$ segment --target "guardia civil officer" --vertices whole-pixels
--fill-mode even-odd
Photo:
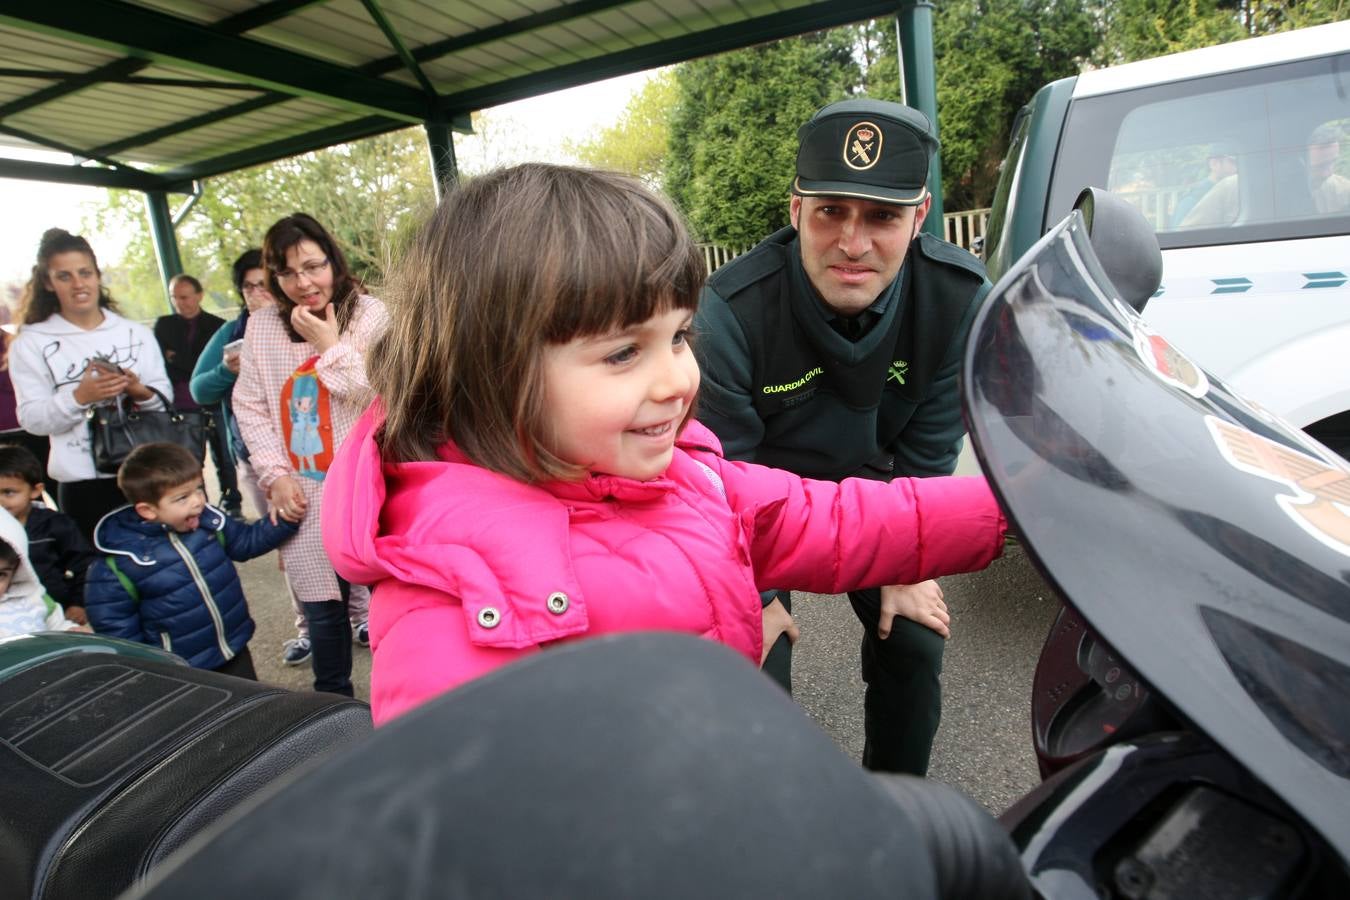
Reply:
[[[929,163],[939,143],[925,114],[892,102],[857,99],[828,104],[802,126],[789,210],[791,224],[718,271],[709,279],[695,324],[696,348],[703,371],[699,418],[719,436],[729,457],[788,469],[803,476],[826,479],[945,475],[954,470],[963,435],[957,380],[962,351],[974,312],[990,286],[981,263],[963,249],[919,231],[932,203],[927,186]],[[864,766],[877,770],[925,775],[941,709],[939,674],[949,620],[939,585],[930,582],[855,592],[849,598],[863,626],[862,673],[866,685]],[[766,595],[766,641],[782,633],[764,667],[790,691],[790,594],[785,590]]]

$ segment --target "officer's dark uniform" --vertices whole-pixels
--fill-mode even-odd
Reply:
[[[862,314],[848,319],[837,315],[821,300],[803,268],[796,230],[787,227],[715,273],[705,289],[695,325],[695,348],[703,371],[699,416],[721,439],[726,456],[783,468],[807,477],[835,480],[853,476],[887,480],[895,476],[947,475],[953,472],[963,433],[957,384],[961,355],[974,311],[990,286],[980,262],[961,249],[925,234],[913,240],[899,275]],[[940,714],[941,636],[921,624],[897,617],[887,640],[877,638],[881,593],[876,588],[849,594],[863,627],[862,662],[866,684],[864,764],[873,769],[924,774]],[[824,108],[802,130],[796,192],[819,185],[856,196],[854,187],[831,180],[832,175],[891,182],[887,198],[903,192],[902,180],[922,203],[928,156],[936,145],[925,117],[905,107],[877,101],[847,101]],[[879,124],[897,155],[890,169],[854,174],[832,163],[851,125],[863,119]],[[783,637],[765,667],[788,687],[788,647]]]

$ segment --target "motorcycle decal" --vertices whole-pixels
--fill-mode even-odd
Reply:
[[[1227,462],[1240,471],[1277,482],[1293,491],[1293,495],[1275,494],[1275,502],[1298,526],[1324,545],[1350,557],[1350,469],[1300,452],[1216,417],[1206,415],[1205,421],[1219,451]]]
[[[1204,371],[1161,336],[1149,330],[1137,319],[1134,324],[1134,347],[1140,359],[1161,381],[1198,399],[1204,397],[1209,389],[1209,383]]]

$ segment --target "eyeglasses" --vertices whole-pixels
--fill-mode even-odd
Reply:
[[[255,282],[245,281],[241,285],[241,289],[243,293],[249,293],[259,291],[263,291],[267,289],[267,285],[266,281],[259,281]]]
[[[318,273],[328,269],[331,261],[325,258],[322,262],[305,263],[298,271],[289,269],[276,272],[277,282],[284,284],[293,282],[302,274],[308,279],[312,280]]]

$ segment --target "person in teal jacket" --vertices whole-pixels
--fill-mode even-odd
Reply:
[[[901,104],[863,99],[828,104],[802,126],[787,226],[712,275],[705,289],[695,325],[695,345],[704,376],[699,418],[720,438],[727,457],[782,468],[806,477],[836,481],[852,476],[889,481],[893,478],[952,474],[964,434],[957,383],[962,352],[975,310],[990,287],[981,264],[964,250],[919,231],[932,204],[927,186],[929,162],[939,143],[925,115]],[[925,775],[941,710],[939,674],[949,619],[939,584],[929,581],[850,593],[850,599],[863,626],[862,671],[866,684],[864,764],[871,769]],[[783,621],[783,634],[765,664],[765,670],[790,691],[790,593],[766,593],[765,617]]]

